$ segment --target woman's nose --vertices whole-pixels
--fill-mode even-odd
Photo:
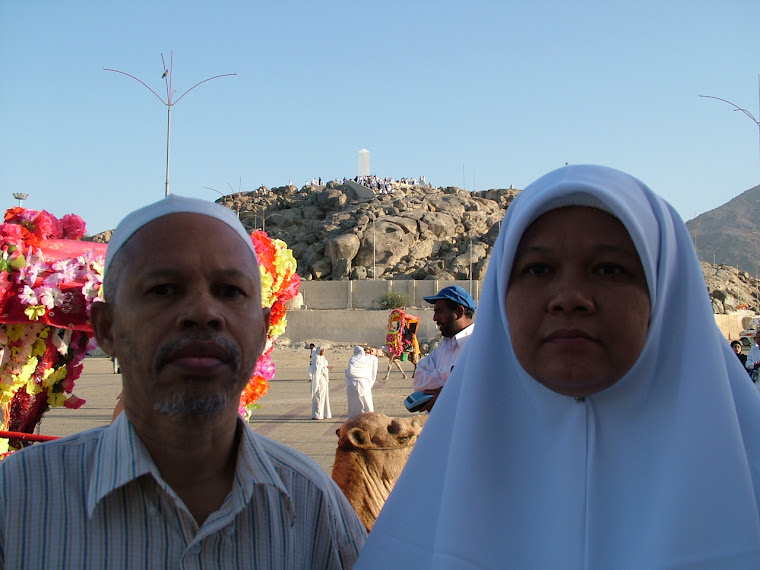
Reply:
[[[592,312],[596,309],[591,285],[581,276],[577,275],[566,275],[558,276],[554,284],[553,290],[549,298],[548,309],[551,312]]]

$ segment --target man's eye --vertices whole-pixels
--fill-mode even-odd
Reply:
[[[220,289],[220,293],[222,297],[231,298],[241,296],[245,294],[243,290],[239,287],[234,285],[223,285]]]
[[[171,294],[176,290],[175,286],[168,284],[161,284],[152,287],[149,289],[149,293],[155,295],[163,296]]]

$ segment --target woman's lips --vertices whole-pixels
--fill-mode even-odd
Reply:
[[[589,342],[597,342],[595,338],[585,331],[578,329],[560,329],[547,334],[544,338],[544,343],[559,344],[585,344]]]

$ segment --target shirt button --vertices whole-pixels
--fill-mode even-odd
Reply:
[[[196,543],[193,543],[189,548],[189,552],[194,555],[200,554],[201,548],[200,544]]]
[[[224,532],[226,536],[231,537],[235,533],[235,529],[234,526],[231,525],[224,528]]]

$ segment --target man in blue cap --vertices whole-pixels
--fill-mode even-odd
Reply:
[[[424,297],[425,301],[434,305],[434,319],[443,337],[438,347],[418,363],[414,377],[414,388],[434,396],[424,407],[420,411],[430,411],[434,405],[441,390],[445,384],[464,347],[471,337],[474,328],[473,317],[476,305],[470,294],[460,286],[448,286],[433,296]]]

